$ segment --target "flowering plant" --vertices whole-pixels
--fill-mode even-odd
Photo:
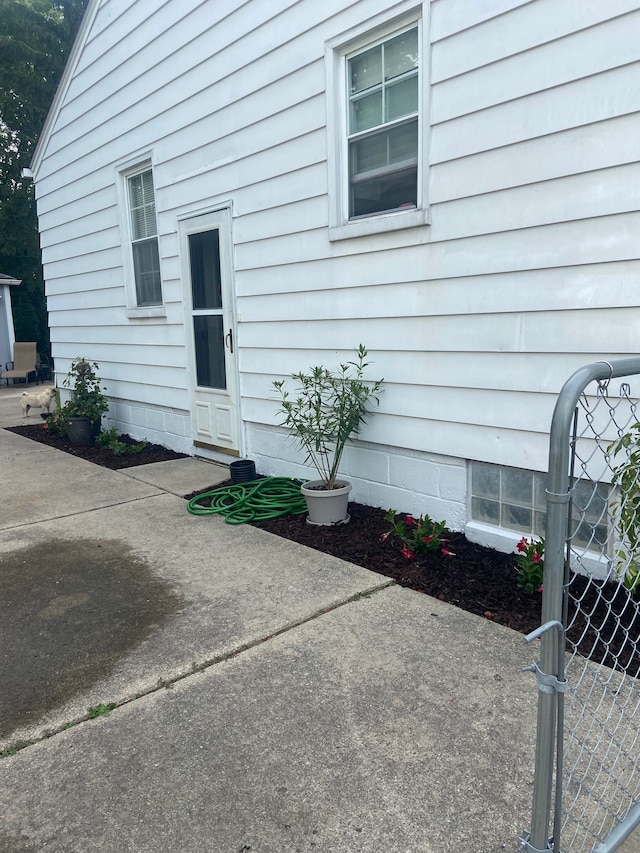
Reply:
[[[515,559],[517,567],[517,585],[527,593],[541,592],[543,587],[544,557],[544,538],[530,540],[523,536],[517,545],[518,554]]]
[[[391,529],[382,536],[383,542],[391,535],[398,537],[403,545],[401,552],[406,559],[411,559],[420,554],[425,554],[439,550],[444,555],[456,556],[445,546],[448,540],[442,535],[446,525],[445,521],[435,522],[427,514],[416,519],[411,515],[406,515],[404,519],[398,519],[395,509],[389,509],[384,518],[391,523]]]

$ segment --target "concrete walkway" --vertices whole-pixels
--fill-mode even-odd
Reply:
[[[536,691],[533,677],[519,670],[536,656],[519,634],[389,582],[387,578],[252,528],[226,526],[220,519],[191,517],[180,495],[228,477],[226,467],[191,459],[113,472],[0,429],[0,587],[6,591],[0,609],[0,684],[14,685],[0,710],[0,750],[20,742],[32,743],[0,761],[0,853],[47,851],[127,853],[315,853],[481,853],[516,849],[517,837],[530,821]],[[0,388],[0,427],[21,423],[20,388]],[[88,720],[87,708],[116,704],[109,714]]]

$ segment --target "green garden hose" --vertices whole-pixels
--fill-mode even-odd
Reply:
[[[219,514],[223,516],[227,524],[237,524],[268,519],[290,514],[300,514],[306,511],[306,504],[300,490],[300,482],[289,478],[272,477],[260,479],[219,488],[198,495],[190,500],[187,507],[189,512],[194,515],[206,515]],[[210,506],[201,506],[202,501],[210,502]]]

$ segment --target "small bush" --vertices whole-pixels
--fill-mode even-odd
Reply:
[[[103,430],[97,437],[96,442],[98,446],[111,449],[115,456],[134,455],[140,453],[148,447],[148,442],[144,441],[137,443],[127,443],[122,441],[118,431],[115,427],[107,430]]]

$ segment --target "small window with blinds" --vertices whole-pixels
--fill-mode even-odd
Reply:
[[[151,168],[128,177],[127,181],[130,233],[136,296],[137,307],[157,306],[162,304],[162,295],[153,176]]]

